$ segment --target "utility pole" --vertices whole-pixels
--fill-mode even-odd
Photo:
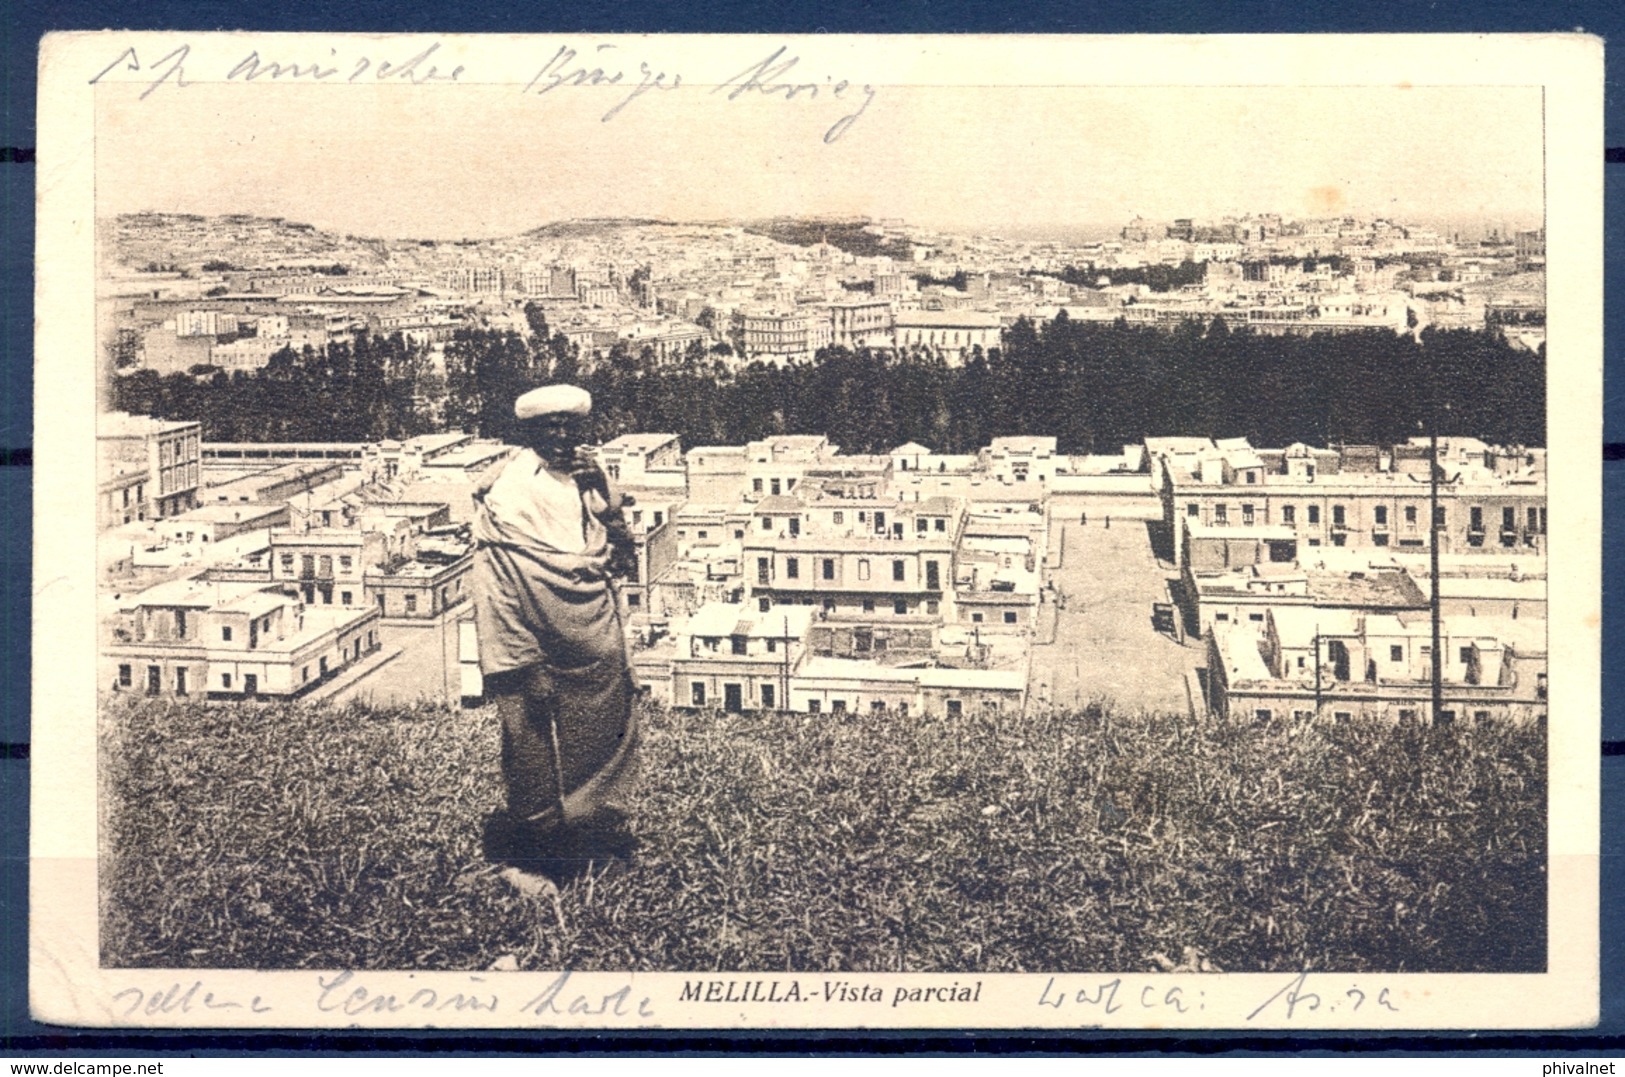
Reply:
[[[1320,717],[1322,705],[1321,653],[1322,639],[1319,628],[1317,623],[1314,641],[1314,683],[1315,705],[1315,717],[1317,721]]]
[[[1442,710],[1443,692],[1442,686],[1441,619],[1439,542],[1440,538],[1439,505],[1439,480],[1441,468],[1438,457],[1438,435],[1436,417],[1430,423],[1430,605],[1431,635],[1431,713],[1429,721],[1436,723]]]

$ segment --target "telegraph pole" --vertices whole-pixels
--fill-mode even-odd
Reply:
[[[1443,692],[1442,684],[1441,619],[1439,542],[1441,529],[1439,518],[1439,480],[1441,468],[1439,462],[1436,415],[1430,425],[1430,609],[1431,631],[1431,710],[1430,721],[1436,723],[1442,710]]]

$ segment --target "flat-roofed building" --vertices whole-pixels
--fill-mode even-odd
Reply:
[[[896,347],[900,350],[918,348],[943,355],[951,362],[960,362],[978,348],[985,352],[1001,346],[1004,324],[998,313],[967,310],[910,310],[900,312],[895,316],[894,331]]]
[[[216,700],[298,696],[317,687],[380,649],[376,611],[364,609],[310,609],[296,598],[261,584],[231,584],[191,579],[165,583],[124,600],[107,631],[102,651],[102,682],[116,691],[181,698],[192,697]]]
[[[1428,545],[1430,489],[1425,438],[1390,446],[1349,446],[1318,450],[1298,443],[1283,450],[1255,450],[1242,439],[1215,442],[1198,452],[1156,455],[1165,522],[1173,538],[1176,563],[1212,568],[1243,567],[1249,550],[1262,559],[1313,561],[1316,547],[1425,551]],[[1441,553],[1544,553],[1546,540],[1545,450],[1493,447],[1471,438],[1441,439],[1438,526]]]
[[[1020,712],[1025,704],[1026,676],[1023,671],[889,666],[873,661],[812,656],[806,659],[791,681],[791,709],[806,714],[838,715],[843,713],[888,714],[901,718],[923,715],[958,717],[965,713],[988,714]]]
[[[682,449],[677,434],[640,433],[622,435],[605,444],[598,450],[597,459],[608,477],[617,488],[632,493],[634,497],[645,492],[655,492],[682,497],[686,494],[687,477]]]
[[[1207,635],[1206,705],[1211,713],[1234,720],[1379,718],[1401,723],[1544,719],[1548,707],[1546,622],[1524,618],[1445,616],[1440,625],[1442,708],[1432,715],[1432,624],[1428,610],[1369,613],[1350,609],[1276,608],[1266,611],[1262,622],[1213,625]]]
[[[866,630],[851,641],[855,653],[863,653],[865,636],[872,646],[876,630],[930,629],[952,615],[955,550],[959,540],[963,509],[957,502],[936,498],[916,503],[824,498],[808,502],[780,495],[759,501],[741,547],[745,589],[763,612],[780,605],[805,605],[819,608],[821,621]]]
[[[894,312],[892,303],[885,298],[835,301],[828,305],[831,321],[832,343],[836,346],[854,349],[867,347],[890,348],[894,342],[893,334]]]
[[[96,435],[99,459],[143,470],[149,476],[143,488],[150,511],[147,518],[165,518],[197,507],[201,471],[201,423],[196,421],[166,421],[115,411],[98,416]]]
[[[671,660],[671,698],[675,705],[695,708],[718,707],[728,711],[788,709],[790,678],[802,660],[813,613],[809,608],[785,607],[764,613],[740,604],[708,603],[694,612],[674,634],[676,644]]]
[[[245,532],[286,526],[290,517],[286,503],[238,503],[234,504],[207,504],[161,521],[155,527],[156,535],[165,540],[184,543],[204,543],[219,542]]]

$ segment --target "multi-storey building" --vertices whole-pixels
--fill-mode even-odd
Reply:
[[[152,517],[167,517],[197,507],[201,465],[201,422],[161,421],[148,417],[116,412],[100,415],[97,426],[98,451],[102,460],[144,469],[148,477],[144,486]]]
[[[1427,440],[1422,438],[1394,446],[1349,446],[1323,450],[1297,444],[1283,450],[1255,450],[1242,438],[1196,445],[1166,445],[1153,455],[1160,477],[1165,522],[1171,533],[1177,563],[1203,572],[1262,560],[1280,562],[1311,559],[1316,546],[1423,551],[1428,545],[1430,492]],[[1437,526],[1441,552],[1544,554],[1546,539],[1545,450],[1491,447],[1472,438],[1441,439]]]
[[[146,499],[146,491],[150,483],[150,475],[144,463],[103,459],[99,463],[97,515],[98,531],[147,519],[150,508]]]
[[[818,606],[823,622],[850,628],[853,653],[874,649],[874,633],[930,629],[952,615],[954,559],[963,517],[962,506],[943,497],[908,503],[828,498],[807,502],[788,496],[769,497],[758,503],[742,544],[743,582],[750,599],[764,612],[782,604]],[[845,640],[829,644],[839,654]]]
[[[893,343],[894,313],[892,303],[884,299],[838,301],[829,304],[832,337],[831,342],[836,346],[854,349],[864,347],[890,347]]]
[[[769,311],[736,311],[733,317],[734,333],[742,344],[745,357],[782,361],[811,360],[820,349],[832,344],[833,330],[828,310],[810,309],[785,312]]]
[[[365,588],[367,572],[406,563],[415,551],[409,527],[402,526],[392,534],[343,528],[315,528],[308,530],[273,530],[271,534],[271,566],[273,582],[301,595],[308,605],[357,607],[369,604]]]
[[[376,609],[310,609],[296,598],[262,585],[179,580],[155,586],[125,601],[109,628],[102,650],[102,682],[117,692],[223,699],[296,696],[309,691],[380,648]]]

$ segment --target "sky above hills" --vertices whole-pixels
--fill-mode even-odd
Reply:
[[[1299,216],[1358,215],[1536,225],[1542,206],[1542,99],[1538,87],[942,87],[879,85],[851,88],[842,99],[784,100],[705,92],[650,92],[625,103],[627,88],[576,87],[542,97],[507,86],[226,84],[201,82],[139,98],[140,84],[98,87],[96,142],[97,214],[151,211],[280,215],[355,235],[446,239],[511,235],[551,220],[617,215],[709,220],[804,214],[864,215],[961,230],[1117,227],[1139,213],[1153,219],[1262,212]],[[825,140],[834,127],[856,113],[837,138]]]

